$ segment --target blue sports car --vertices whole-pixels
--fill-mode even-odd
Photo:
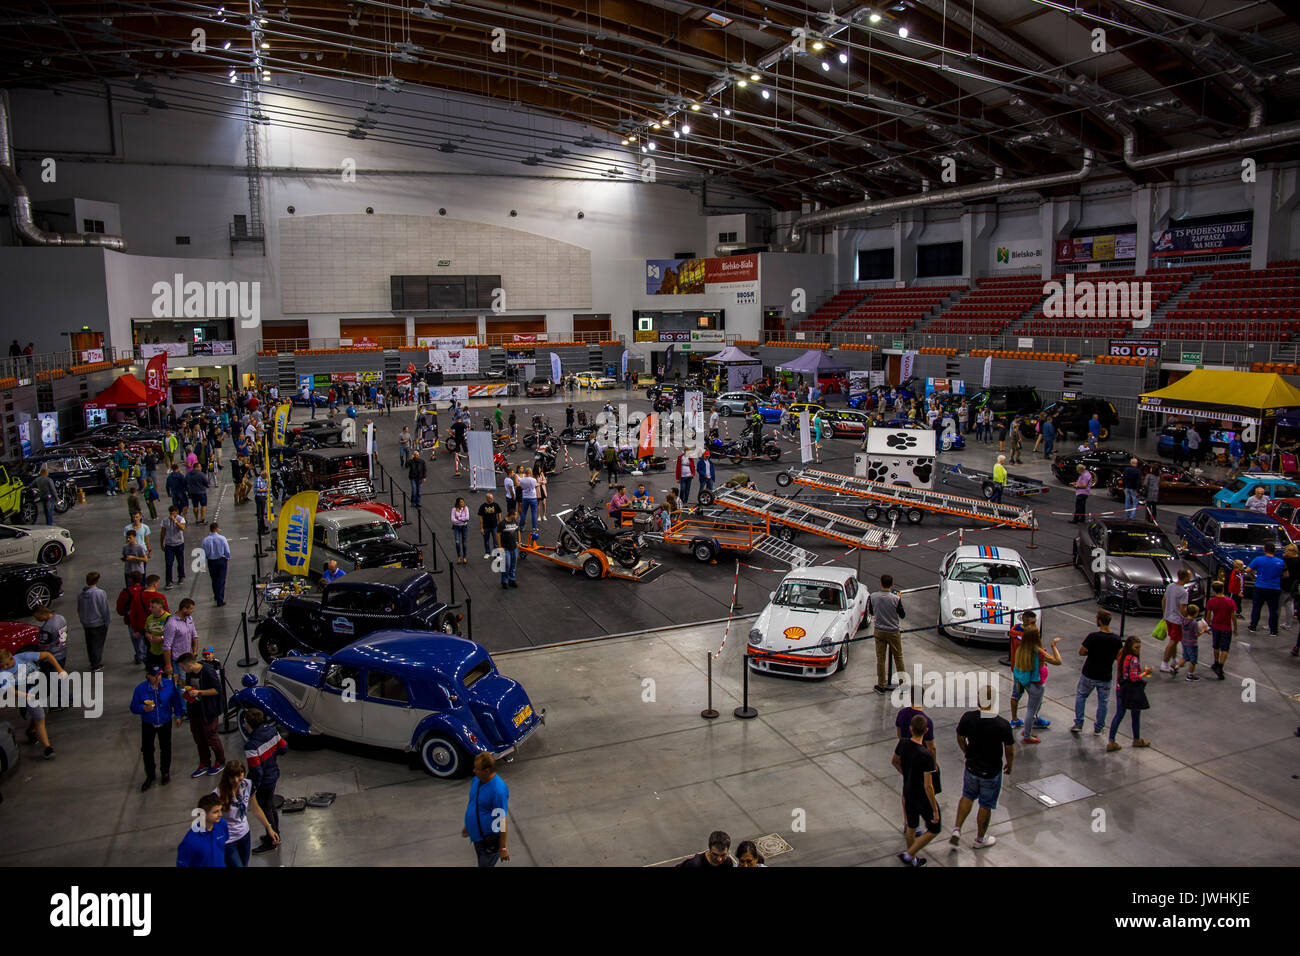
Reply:
[[[244,678],[245,687],[232,698],[240,712],[240,729],[245,730],[242,712],[255,706],[292,734],[324,735],[374,746],[415,752],[425,772],[446,779],[467,771],[475,754],[486,751],[499,758],[512,753],[543,721],[520,684],[500,674],[485,647],[457,636],[412,630],[378,631],[330,655],[287,656],[269,664],[267,683],[261,686],[251,673]]]
[[[1213,503],[1217,508],[1244,508],[1248,499],[1253,495],[1256,488],[1262,486],[1269,498],[1286,498],[1300,496],[1300,486],[1294,479],[1281,474],[1267,473],[1244,473],[1214,494]]]
[[[1176,529],[1186,550],[1209,570],[1212,580],[1221,568],[1231,573],[1234,560],[1240,560],[1247,565],[1255,558],[1261,555],[1265,544],[1272,543],[1279,554],[1291,540],[1283,526],[1275,519],[1266,515],[1239,509],[1203,508],[1189,516],[1185,515],[1178,518]]]

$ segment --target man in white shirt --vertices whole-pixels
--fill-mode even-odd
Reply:
[[[538,480],[526,469],[521,469],[516,479],[517,487],[521,509],[519,519],[519,524],[521,531],[531,509],[532,516],[531,523],[531,529],[536,531],[538,520]]]

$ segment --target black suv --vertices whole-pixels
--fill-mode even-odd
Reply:
[[[1108,437],[1112,428],[1119,423],[1119,415],[1114,405],[1108,399],[1091,397],[1082,397],[1073,399],[1063,399],[1049,404],[1043,411],[1056,418],[1057,433],[1064,437],[1074,434],[1081,439],[1088,437],[1088,424],[1093,414],[1098,414],[1101,427],[1098,439],[1105,441]]]
[[[969,400],[970,406],[975,409],[989,408],[995,416],[1036,415],[1042,407],[1042,402],[1037,392],[1033,387],[1021,386],[996,386],[976,392]]]
[[[385,568],[355,571],[326,585],[320,597],[291,597],[285,600],[279,611],[266,618],[255,632],[260,657],[267,662],[283,657],[291,650],[303,653],[321,652],[331,654],[373,632],[386,629],[410,629],[459,634],[460,618],[449,605],[439,601],[435,581],[428,571]]]

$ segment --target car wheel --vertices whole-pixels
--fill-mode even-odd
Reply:
[[[950,636],[942,624],[942,617],[941,614],[936,623],[936,632],[940,635],[945,637]]]
[[[268,664],[285,656],[289,648],[280,636],[273,631],[262,636],[258,642],[258,649],[259,657]]]
[[[1100,429],[1099,434],[1099,439],[1103,441],[1107,440],[1109,436],[1109,428],[1103,425]]]
[[[782,488],[791,486],[793,479],[789,472],[781,472],[776,475],[775,480],[777,485]]]
[[[715,552],[712,543],[708,541],[698,541],[692,547],[692,552],[697,561],[703,563],[707,563],[714,559]]]
[[[873,523],[880,521],[881,511],[879,506],[875,505],[869,505],[863,509],[864,519]]]
[[[463,752],[456,742],[441,734],[433,733],[425,736],[419,745],[419,756],[423,769],[432,776],[449,780],[459,775],[465,762]]]
[[[446,615],[438,628],[439,632],[447,634],[457,634],[456,621],[451,615]]]
[[[65,550],[59,543],[51,541],[42,546],[38,554],[38,563],[51,566],[58,565],[64,558],[66,554]]]
[[[847,644],[841,645],[837,668],[837,672],[843,672],[847,667],[848,662],[847,649]]]
[[[23,501],[20,511],[21,523],[31,525],[36,523],[38,515],[37,505],[35,501]]]
[[[593,555],[587,558],[583,563],[582,568],[584,574],[590,579],[597,580],[603,577],[604,569],[600,559]]]
[[[699,492],[698,503],[703,506],[711,506],[715,501],[714,491],[706,489]]]
[[[29,611],[41,605],[48,606],[52,598],[52,591],[48,584],[37,582],[28,585],[24,594],[24,602]]]
[[[732,414],[732,407],[724,405],[719,407],[718,409],[720,417],[730,417]]]

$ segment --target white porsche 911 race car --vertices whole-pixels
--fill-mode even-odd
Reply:
[[[959,547],[944,558],[941,566],[939,632],[965,643],[978,643],[1006,647],[1008,631],[1024,610],[1035,610],[1039,615],[1038,626],[1042,628],[1042,616],[1034,586],[1036,581],[1023,557],[1014,549],[992,546],[969,545]]]
[[[847,666],[848,646],[845,642],[851,639],[864,621],[867,610],[868,590],[860,584],[853,569],[829,567],[809,567],[795,570],[786,575],[750,631],[747,658],[749,668],[759,672],[809,678],[826,677]]]

